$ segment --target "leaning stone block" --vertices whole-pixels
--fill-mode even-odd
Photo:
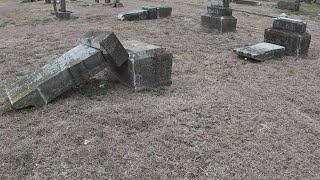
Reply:
[[[73,87],[85,81],[103,69],[108,65],[103,56],[100,50],[83,45],[79,45],[55,60],[51,63],[46,65],[37,71],[27,76],[15,83],[6,87],[6,93],[13,109],[18,109],[33,106],[41,106],[47,104],[60,95]]]
[[[207,28],[213,30],[220,32],[235,32],[236,30],[237,19],[235,17],[231,16],[218,16],[211,14],[207,13],[201,16],[201,24],[202,26]]]
[[[237,48],[233,50],[236,54],[240,56],[245,57],[259,61],[263,61],[273,59],[279,58],[283,57],[285,49],[285,47],[273,44],[267,43],[260,43],[255,45],[254,45],[243,48]]]
[[[148,19],[154,19],[163,18],[171,16],[172,10],[172,8],[171,7],[161,6],[143,6],[142,9],[144,10],[148,10]]]
[[[148,11],[146,10],[134,10],[126,12],[125,12],[118,15],[118,19],[122,21],[126,21],[143,20],[148,19]]]
[[[117,66],[121,66],[126,60],[127,62],[128,56],[129,56],[127,52],[124,48],[119,40],[113,32],[94,30],[90,30],[84,34],[80,39],[81,43],[94,48],[99,49],[103,52],[104,55],[108,54],[112,57],[107,59],[111,61],[110,63]]]
[[[283,17],[279,17],[279,18],[274,19],[272,27],[276,29],[281,29],[290,31],[295,32],[302,33],[306,32],[307,23],[301,20],[292,19]]]
[[[307,56],[311,39],[311,35],[308,33],[298,33],[280,29],[268,28],[269,29],[265,29],[264,38],[264,42],[280,45],[285,47],[285,52],[287,55],[301,57]]]
[[[165,85],[171,85],[172,59],[172,54],[165,49],[160,47],[145,43],[137,41],[127,41],[123,43],[129,54],[129,59],[126,63],[119,67],[108,66],[107,68],[111,74],[112,74],[117,78],[124,84],[132,88],[136,91],[138,91],[153,87]]]

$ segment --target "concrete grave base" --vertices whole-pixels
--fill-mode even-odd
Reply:
[[[120,67],[108,66],[108,73],[110,73],[118,79],[120,80],[120,82],[134,89],[134,91],[139,91],[154,87],[172,84],[171,78],[172,66],[172,54],[165,49],[160,47],[145,43],[137,41],[127,41],[123,43],[129,54],[129,60]]]
[[[220,32],[235,32],[236,30],[237,19],[235,17],[231,16],[217,16],[213,14],[206,13],[206,14],[201,16],[201,25],[204,27],[208,28],[208,29]]]
[[[71,17],[71,12],[64,12],[59,11],[56,13],[56,17],[59,19],[64,20],[69,20]]]
[[[307,56],[310,43],[311,39],[311,35],[308,33],[299,33],[286,30],[277,29],[271,28],[267,28],[269,29],[265,29],[264,37],[264,41],[268,43],[276,44],[285,47],[285,52],[287,55],[301,57]]]
[[[233,50],[236,54],[242,57],[245,57],[259,61],[263,61],[273,59],[279,58],[283,57],[285,53],[285,47],[273,44],[267,43],[260,43],[255,45],[254,45],[243,48],[237,48]]]
[[[299,11],[300,5],[301,5],[300,2],[292,2],[285,0],[286,1],[280,0],[277,3],[277,7],[280,9],[285,9],[295,11]]]

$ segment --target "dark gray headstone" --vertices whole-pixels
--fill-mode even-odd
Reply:
[[[201,24],[202,26],[212,30],[214,31],[223,32],[235,32],[236,30],[237,19],[232,16],[215,16],[217,15],[207,13],[207,14],[201,16]]]
[[[148,10],[144,10],[140,9],[142,10],[133,10],[119,14],[118,17],[119,20],[123,21],[127,21],[142,20],[148,19]]]
[[[296,11],[300,11],[299,10],[301,4],[300,1],[296,0],[279,0],[277,3],[277,7],[280,9],[284,9]]]
[[[232,10],[229,8],[222,7],[218,7],[208,6],[207,9],[208,13],[211,14],[215,14],[221,16],[232,16]]]
[[[272,27],[276,29],[281,29],[290,31],[295,32],[302,33],[306,32],[306,29],[307,23],[301,20],[292,19],[288,18],[281,17],[274,19]]]

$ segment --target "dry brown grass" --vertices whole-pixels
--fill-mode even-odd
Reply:
[[[89,28],[114,31],[121,40],[134,39],[166,47],[174,54],[173,85],[167,88],[153,89],[139,93],[134,93],[129,89],[119,84],[115,84],[100,96],[91,98],[77,90],[69,92],[43,108],[20,110],[0,117],[0,179],[320,179],[320,157],[320,65],[319,54],[320,40],[319,23],[304,16],[292,16],[297,18],[306,19],[312,37],[309,58],[296,60],[292,56],[263,63],[254,63],[241,60],[233,54],[232,49],[263,41],[263,30],[271,25],[273,19],[241,12],[234,12],[234,16],[238,19],[237,33],[232,33],[220,35],[208,33],[200,27],[200,15],[206,11],[207,0],[165,0],[161,1],[139,0],[134,1],[124,0],[124,8],[114,8],[98,6],[83,7],[76,3],[68,4],[67,8],[78,18],[68,21],[57,21],[50,15],[51,5],[47,5],[43,2],[27,3],[14,3],[10,6],[0,6],[0,22],[13,22],[0,27],[0,90],[3,91],[6,85],[44,65],[79,43],[79,37]],[[174,7],[172,18],[134,22],[121,22],[116,19],[118,13],[140,7],[149,4],[162,4]],[[275,16],[281,12],[268,6],[254,7],[232,4],[232,8]],[[96,79],[104,78],[101,74]]]

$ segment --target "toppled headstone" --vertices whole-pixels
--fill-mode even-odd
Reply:
[[[236,54],[242,57],[246,57],[251,59],[259,61],[263,61],[273,59],[280,58],[284,56],[285,47],[273,44],[267,43],[260,43],[255,45],[254,45],[243,48],[237,48],[233,50]]]
[[[285,9],[295,11],[299,11],[300,6],[301,4],[300,0],[279,0],[277,3],[277,7],[280,9]]]
[[[236,4],[244,4],[254,6],[260,6],[261,4],[262,3],[258,1],[248,0],[236,0],[236,2],[235,0]]]
[[[172,84],[171,78],[172,66],[172,54],[165,49],[157,46],[137,41],[127,41],[123,43],[129,54],[129,60],[120,67],[108,66],[107,68],[111,74],[115,76],[118,79],[124,84],[134,89],[134,91],[138,91],[158,86],[168,85]]]
[[[85,34],[83,40],[85,44],[81,44],[65,53],[60,57],[31,74],[25,77],[19,81],[6,87],[6,94],[13,109],[18,109],[33,106],[39,107],[48,103],[63,93],[75,86],[78,86],[85,82],[90,78],[108,66],[113,67],[113,62],[122,63],[128,59],[128,54],[121,44],[119,46],[119,41],[112,32],[91,31]],[[90,41],[91,39],[93,43],[89,43],[90,46],[84,45]],[[91,35],[96,35],[97,37],[89,36]]]
[[[145,6],[138,10],[133,10],[119,14],[118,17],[119,20],[126,21],[141,20],[152,19],[156,19],[163,18],[171,16],[172,10],[172,8],[171,7],[161,6]]]
[[[307,56],[311,39],[311,35],[310,34],[306,32],[306,22],[299,20],[287,18],[279,17],[275,19],[274,20],[272,28],[269,28],[265,29],[264,37],[264,41],[270,43],[280,45],[285,47],[285,52],[287,55],[301,57]]]
[[[112,65],[120,66],[126,61],[127,61],[129,55],[128,54],[116,36],[113,32],[94,30],[90,30],[82,36],[80,40],[82,44],[101,50],[102,52],[106,57],[108,56],[112,57],[110,59]]]
[[[236,18],[232,16],[232,11],[229,7],[229,0],[211,0],[211,4],[212,5],[207,8],[207,13],[201,16],[201,25],[206,28],[220,32],[235,32],[236,30],[237,19]]]

